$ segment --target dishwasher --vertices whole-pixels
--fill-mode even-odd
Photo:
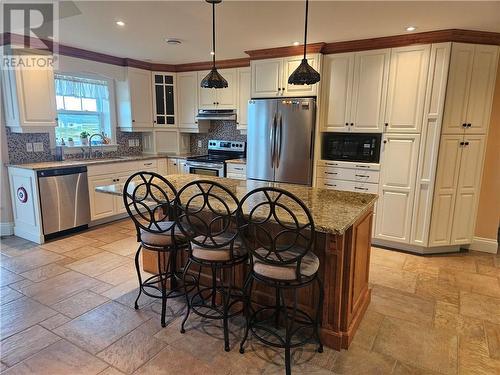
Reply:
[[[87,172],[87,166],[80,167],[62,168],[37,171],[39,190],[43,233],[46,239],[54,238],[60,235],[87,228],[90,221],[90,211],[88,187]]]

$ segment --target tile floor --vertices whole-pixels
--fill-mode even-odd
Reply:
[[[141,310],[135,311],[133,307],[137,285],[133,258],[136,248],[133,228],[130,221],[123,220],[92,229],[80,234],[40,246],[15,237],[3,238],[1,242],[1,320],[0,324],[1,348],[1,372],[7,374],[180,374],[283,374],[283,352],[263,347],[252,338],[244,355],[239,354],[237,347],[241,332],[241,320],[231,325],[232,352],[223,352],[222,331],[217,323],[207,323],[191,317],[185,335],[178,333],[184,306],[181,302],[169,302],[168,325],[163,330],[159,323],[160,306],[158,301],[141,297]],[[372,301],[350,349],[340,352],[326,349],[322,354],[315,353],[313,345],[294,351],[294,373],[306,374],[500,374],[500,256],[474,252],[442,256],[422,257],[373,248],[371,262]]]

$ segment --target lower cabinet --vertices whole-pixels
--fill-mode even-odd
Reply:
[[[246,178],[246,164],[236,163],[227,163],[226,166],[226,177],[229,178],[243,180],[247,179]]]
[[[95,191],[95,188],[99,186],[110,185],[115,183],[113,176],[106,175],[104,176],[99,175],[97,176],[88,176],[89,195],[91,218],[92,222],[93,221],[101,219],[114,215],[116,211],[115,207],[116,197],[112,195],[98,192]]]

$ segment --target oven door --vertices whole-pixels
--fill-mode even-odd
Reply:
[[[213,176],[224,177],[224,165],[216,163],[192,162],[187,161],[185,165],[185,173],[202,175]]]

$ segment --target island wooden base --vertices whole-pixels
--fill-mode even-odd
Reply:
[[[322,313],[321,326],[321,335],[324,345],[337,350],[348,349],[358,327],[370,302],[371,296],[371,291],[368,286],[373,212],[372,208],[342,235],[334,235],[317,232],[314,252],[320,259],[320,277],[323,282],[325,295]],[[316,284],[300,289],[298,296],[299,303],[298,307],[311,314],[316,310],[318,298],[318,292]],[[256,303],[273,304],[275,296],[274,290],[268,289],[255,281],[252,293],[252,301]],[[157,268],[157,256],[155,252],[143,251],[143,266],[145,271],[156,272]],[[236,269],[236,282],[238,286],[242,287],[246,271],[247,265],[242,265]],[[211,274],[202,270],[201,283],[205,285],[210,285]],[[186,260],[186,253],[179,257],[179,264],[184,264]]]

